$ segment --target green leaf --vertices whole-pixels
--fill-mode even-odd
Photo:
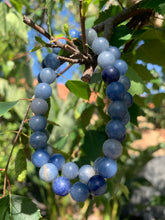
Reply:
[[[6,20],[7,6],[5,3],[0,3],[0,25],[1,23],[0,27],[0,31],[2,34],[2,36],[5,36],[7,32],[7,25]]]
[[[131,86],[129,90],[130,93],[134,96],[135,94],[138,95],[142,94],[145,90],[145,87],[143,82],[141,78],[139,77],[137,73],[133,68],[129,67],[128,66],[128,70],[126,74],[129,78],[131,82]]]
[[[107,136],[104,131],[92,130],[88,130],[90,131],[87,131],[84,138],[84,142],[82,146],[81,147],[82,154],[86,157],[86,161],[90,162],[93,161],[102,154],[102,146],[104,142],[107,138]],[[80,156],[80,160],[81,162],[81,158]]]
[[[61,137],[55,142],[55,149],[63,149],[65,144],[67,143],[68,136],[66,135]]]
[[[40,213],[37,207],[32,201],[31,199],[22,196],[14,195],[10,195],[12,196],[7,196],[1,199],[0,200],[0,219],[5,220],[10,220],[8,219],[17,220],[39,220],[41,217]]]
[[[155,0],[157,1],[149,0],[143,0],[140,4],[141,9],[142,7],[145,8],[152,8],[157,12],[161,14],[162,13],[161,9],[165,4],[164,0]]]
[[[53,7],[54,9],[55,1],[53,0],[46,0],[47,13],[48,17],[49,32],[52,36],[51,25],[52,13]]]
[[[22,21],[22,15],[14,10],[12,7],[9,12],[9,14],[8,12],[6,16],[7,28],[8,32],[13,33],[20,38],[21,38],[26,44],[28,39],[27,32],[27,27]]]
[[[151,199],[151,205],[154,206],[165,206],[165,196],[161,195],[159,196],[153,196]]]
[[[42,48],[44,46],[39,45],[41,46],[37,46],[35,47],[31,50],[30,51],[30,52],[34,52]]]
[[[164,93],[161,93],[157,94],[150,96],[152,97],[152,101],[155,105],[157,107],[161,107],[159,106],[163,103],[162,102],[165,98],[165,94]]]
[[[159,66],[163,66],[164,65],[165,55],[165,43],[163,43],[159,40],[158,39],[155,39],[151,40],[146,40],[146,42],[137,49],[136,54],[137,59],[140,59],[147,63],[151,63],[161,65]]]
[[[139,76],[143,81],[144,82],[148,82],[153,79],[155,79],[153,75],[152,76],[151,72],[146,68],[147,67],[139,64],[135,64],[134,66],[133,64],[133,69],[136,71]]]
[[[94,26],[94,23],[96,19],[96,16],[89,16],[91,17],[87,17],[85,21],[85,25],[86,29],[90,28]]]
[[[91,93],[90,90],[89,85],[85,82],[74,80],[68,80],[65,85],[66,85],[67,88],[78,97],[88,100],[89,100],[90,94]]]
[[[85,127],[90,123],[90,120],[92,116],[95,109],[95,106],[93,105],[91,105],[87,103],[88,104],[85,110],[82,112],[81,117],[80,116],[78,123],[79,121],[80,126]]]
[[[43,41],[41,37],[35,36],[35,40],[39,42],[39,44],[40,42],[43,47],[44,45],[45,47],[46,43],[44,40]]]
[[[96,20],[94,24],[95,24],[95,25],[100,23],[104,21],[110,17],[115,15],[120,12],[121,12],[121,7],[119,6],[113,6],[115,5],[111,6],[106,10],[100,12],[99,15],[98,19]]]
[[[1,116],[6,112],[10,110],[14,105],[16,105],[19,100],[11,102],[0,102],[0,116]]]
[[[85,17],[87,13],[88,9],[89,6],[92,1],[93,0],[83,0],[82,3],[82,16]]]
[[[25,154],[24,149],[20,149],[17,153],[15,161],[15,171],[17,179],[19,182],[23,182],[26,178],[26,168],[27,170],[26,158]]]
[[[118,195],[118,192],[120,197],[120,192],[122,192],[125,196],[127,199],[128,201],[129,197],[129,191],[127,186],[119,183],[117,183],[115,189],[115,191],[118,191],[116,192]]]
[[[120,25],[120,26],[115,28],[110,42],[112,46],[113,45],[119,47],[128,41],[132,38],[132,33],[133,33],[131,29],[130,29],[125,25]]]

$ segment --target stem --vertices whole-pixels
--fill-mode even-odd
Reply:
[[[82,14],[82,4],[83,0],[80,0],[79,6],[80,16],[81,30],[82,35],[83,49],[84,54],[87,54],[88,52],[88,45],[86,41],[85,25],[85,18]]]
[[[30,108],[31,104],[30,102],[29,104],[26,111],[23,119],[21,123],[20,127],[16,136],[14,140],[12,148],[5,168],[5,171],[4,183],[3,190],[3,197],[5,196],[6,190],[6,182],[8,182],[9,186],[9,191],[10,189],[10,185],[8,180],[7,173],[9,165],[13,152],[14,149],[16,145],[18,139],[23,129],[24,124]],[[33,95],[32,100],[34,97]],[[9,192],[10,194],[10,191]]]
[[[57,77],[61,76],[64,72],[68,70],[73,64],[71,62],[66,68],[59,73],[58,73]]]

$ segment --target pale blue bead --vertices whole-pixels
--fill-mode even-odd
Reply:
[[[86,37],[87,43],[91,46],[93,42],[97,37],[97,33],[94,29],[90,28],[86,30]]]
[[[122,146],[120,142],[114,139],[109,139],[105,141],[103,145],[103,152],[106,157],[110,158],[115,160],[116,159],[121,156],[122,152]]]
[[[98,55],[102,52],[108,49],[109,47],[109,43],[106,38],[102,37],[99,37],[95,39],[92,44],[92,49],[94,53]]]
[[[83,165],[79,170],[79,178],[81,182],[86,183],[87,183],[90,178],[95,175],[95,171],[93,167],[89,165]]]
[[[99,163],[98,167],[98,171],[99,175],[103,177],[104,178],[111,178],[116,174],[117,170],[117,165],[115,161],[109,158],[105,158]]]
[[[113,54],[111,52],[107,51],[104,51],[100,53],[97,59],[98,65],[103,69],[108,66],[113,66],[115,62],[115,58]]]
[[[58,170],[56,166],[54,164],[50,163],[47,163],[45,164],[41,167],[39,171],[39,175],[42,180],[46,182],[52,182],[56,177],[57,179],[58,174]]]
[[[79,169],[77,165],[73,162],[67,162],[69,163],[65,163],[62,167],[62,172],[63,176],[67,177],[69,179],[73,179],[77,177],[78,175]]]
[[[121,54],[120,50],[116,47],[114,46],[110,46],[108,49],[108,51],[112,53],[114,55],[115,59],[120,59]]]
[[[128,66],[126,62],[124,60],[118,59],[117,59],[114,64],[115,67],[119,70],[120,74],[120,75],[124,75],[127,71],[128,70]]]

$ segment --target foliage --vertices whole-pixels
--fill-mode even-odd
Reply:
[[[144,115],[158,127],[165,127],[164,116],[164,104],[165,94],[159,90],[164,88],[165,66],[165,38],[164,21],[158,27],[154,18],[151,22],[147,21],[145,27],[130,28],[129,18],[115,27],[110,40],[110,44],[119,47],[122,52],[122,58],[130,65],[126,75],[131,79],[131,87],[129,91],[134,97],[134,103],[130,109],[131,121],[127,126],[128,133],[127,138],[123,145],[123,153],[118,163],[118,174],[108,181],[108,189],[105,195],[88,201],[84,204],[79,204],[79,220],[91,214],[94,203],[98,208],[103,204],[105,210],[101,212],[105,219],[119,219],[123,205],[128,203],[135,186],[151,184],[137,176],[148,161],[152,159],[154,152],[162,148],[162,145],[152,146],[143,151],[131,148],[131,143],[141,137],[138,128],[137,116]],[[31,71],[34,60],[30,59],[31,53],[35,58],[35,63],[39,64],[46,53],[50,52],[50,49],[45,49],[48,40],[36,32],[32,32],[22,21],[22,13],[32,17],[34,22],[47,29],[57,37],[64,36],[64,27],[66,23],[70,29],[74,26],[68,17],[74,15],[75,21],[79,20],[78,11],[78,2],[74,0],[66,1],[61,0],[55,1],[50,0],[42,1],[17,1],[11,0],[7,3],[1,0],[0,7],[0,87],[0,120],[0,168],[5,168],[11,150],[14,137],[20,126],[29,103],[19,99],[30,99],[34,92],[35,81]],[[106,86],[102,83],[99,69],[93,76],[90,84],[80,81],[79,76],[74,74],[73,79],[66,82],[66,86],[70,91],[65,102],[59,98],[57,83],[53,84],[53,94],[50,100],[47,130],[51,133],[49,141],[53,148],[54,152],[62,153],[67,160],[72,158],[79,165],[86,163],[92,164],[96,158],[101,155],[103,143],[106,139],[105,126],[109,119],[106,113],[107,107],[105,96]],[[8,178],[10,180],[12,196],[8,191],[6,196],[0,199],[0,219],[40,219],[42,214],[48,220],[60,218],[74,219],[69,214],[68,209],[72,209],[72,214],[76,212],[77,207],[68,196],[60,199],[53,195],[51,186],[40,181],[38,177],[38,169],[34,167],[30,161],[33,150],[29,145],[29,137],[31,133],[28,123],[25,123],[19,139],[15,145],[8,171]],[[114,0],[110,7],[107,0],[85,1],[83,5],[83,15],[86,15],[86,27],[91,27],[105,21],[108,18],[122,12],[122,8]],[[165,12],[165,1],[143,0],[140,4],[140,8],[151,8],[163,16]],[[148,63],[160,65],[162,70],[160,75],[156,70],[147,68]],[[154,197],[150,204],[164,204],[163,197]],[[4,170],[0,171],[0,190],[3,191]],[[94,92],[96,99],[93,103],[87,101]],[[37,207],[31,200],[32,198],[40,206],[41,216]],[[120,1],[125,8],[131,1]],[[65,9],[68,16],[59,13]],[[153,109],[149,108],[150,102],[154,105]],[[32,116],[32,112],[28,112],[28,119]],[[82,75],[84,68],[78,68]],[[137,64],[137,60],[142,60],[142,64]],[[148,83],[152,83],[152,88],[148,88]],[[138,154],[130,154],[130,149]],[[103,36],[102,31],[98,35]]]

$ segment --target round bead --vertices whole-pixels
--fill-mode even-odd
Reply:
[[[113,82],[107,86],[106,93],[109,98],[113,100],[121,100],[123,99],[126,92],[126,91],[123,85],[119,82]]]
[[[120,75],[124,75],[127,71],[128,70],[128,66],[126,62],[124,60],[118,59],[117,59],[114,64],[115,67],[119,70],[120,74]]]
[[[105,141],[103,145],[103,152],[106,157],[110,158],[115,160],[116,159],[120,157],[122,153],[122,147],[121,143],[117,140],[113,139],[109,139]]]
[[[45,129],[47,122],[46,118],[44,116],[40,115],[36,115],[34,116],[30,119],[29,124],[30,128],[34,131],[41,131]]]
[[[109,47],[109,43],[106,38],[102,37],[99,37],[95,39],[92,44],[92,49],[94,53],[98,55],[102,52],[108,49]]]
[[[102,72],[102,78],[105,83],[110,84],[112,82],[118,81],[120,76],[120,74],[118,70],[118,69],[113,66],[108,66],[104,68]]]
[[[61,176],[57,178],[53,181],[53,183],[52,187],[55,194],[61,196],[67,196],[65,195],[69,194],[71,187],[71,183],[69,179],[63,176]]]
[[[57,59],[57,55],[54,53],[49,53],[44,59],[45,66],[50,68],[54,70],[57,69],[60,65],[60,61],[61,60]]]
[[[94,175],[96,176],[91,177],[89,181],[88,182],[87,186],[90,193],[95,196],[99,196],[104,194],[106,192],[107,188],[107,184],[103,177],[99,175]]]
[[[111,121],[107,123],[106,128],[106,132],[109,138],[114,139],[116,139],[120,141],[124,137],[126,133],[126,129],[125,126],[120,120],[112,119]]]
[[[86,184],[91,177],[95,175],[95,171],[93,167],[89,165],[83,165],[79,170],[79,177],[80,181]]]
[[[110,46],[108,49],[108,51],[112,53],[114,55],[115,59],[119,59],[121,55],[121,54],[120,50],[116,47],[114,46]]]
[[[128,108],[132,105],[133,101],[133,99],[132,95],[128,92],[126,92],[124,96],[123,101],[127,107]]]
[[[31,134],[33,135],[30,136],[30,140],[29,141],[31,146],[35,149],[37,149],[45,147],[47,144],[47,137],[45,133],[40,131],[37,131]]]
[[[99,66],[103,69],[108,66],[113,65],[115,61],[115,57],[114,56],[111,52],[107,51],[104,51],[100,53],[97,59],[97,62]]]
[[[56,166],[54,164],[50,163],[47,163],[45,164],[41,167],[39,171],[39,175],[42,180],[46,182],[52,182],[58,175],[58,170]]]
[[[70,194],[71,194],[72,199],[78,202],[83,202],[88,198],[89,194],[88,188],[87,185],[81,182],[76,182],[71,188]]]
[[[98,171],[99,175],[103,177],[104,178],[111,178],[116,174],[117,170],[117,165],[115,161],[109,158],[105,158],[99,163],[98,167]]]
[[[86,37],[87,43],[91,46],[93,42],[97,37],[97,33],[94,29],[90,28],[86,30]]]
[[[80,34],[80,32],[78,30],[74,29],[70,29],[69,32],[69,34],[71,38],[72,39],[76,38],[81,39]]]
[[[77,165],[73,162],[67,162],[69,163],[65,163],[62,167],[62,174],[69,179],[75,179],[78,175],[79,169]]]
[[[48,109],[48,104],[45,100],[40,98],[37,98],[33,100],[31,104],[31,108],[32,112],[36,114],[37,115],[41,115],[46,113]]]
[[[39,98],[46,99],[50,97],[52,93],[52,89],[50,85],[46,83],[39,83],[36,87],[34,93],[36,98]]]
[[[49,68],[45,68],[41,70],[40,75],[40,80],[43,82],[50,84],[54,82],[56,78],[57,75],[56,75],[55,71],[51,68],[47,67]]]
[[[32,155],[32,159],[31,159],[33,164],[37,167],[40,167],[46,163],[48,163],[49,159],[49,155],[48,152],[44,151],[46,150],[40,149],[38,150],[36,150]]]
[[[119,100],[115,100],[117,101],[112,101],[109,106],[108,109],[108,114],[112,117],[110,118],[117,119],[122,120],[122,119],[126,114],[128,111],[126,106],[124,102]]]
[[[118,81],[119,83],[120,81],[121,85],[122,83],[126,90],[128,90],[130,88],[131,84],[131,83],[128,77],[124,75],[120,75],[120,77]]]
[[[54,164],[58,169],[59,170],[61,170],[63,165],[65,164],[65,160],[64,156],[58,153],[57,153],[53,155],[52,155],[50,159],[50,162]]]
[[[98,157],[94,162],[94,166],[93,166],[96,172],[98,173],[98,165],[100,162],[104,157]]]

